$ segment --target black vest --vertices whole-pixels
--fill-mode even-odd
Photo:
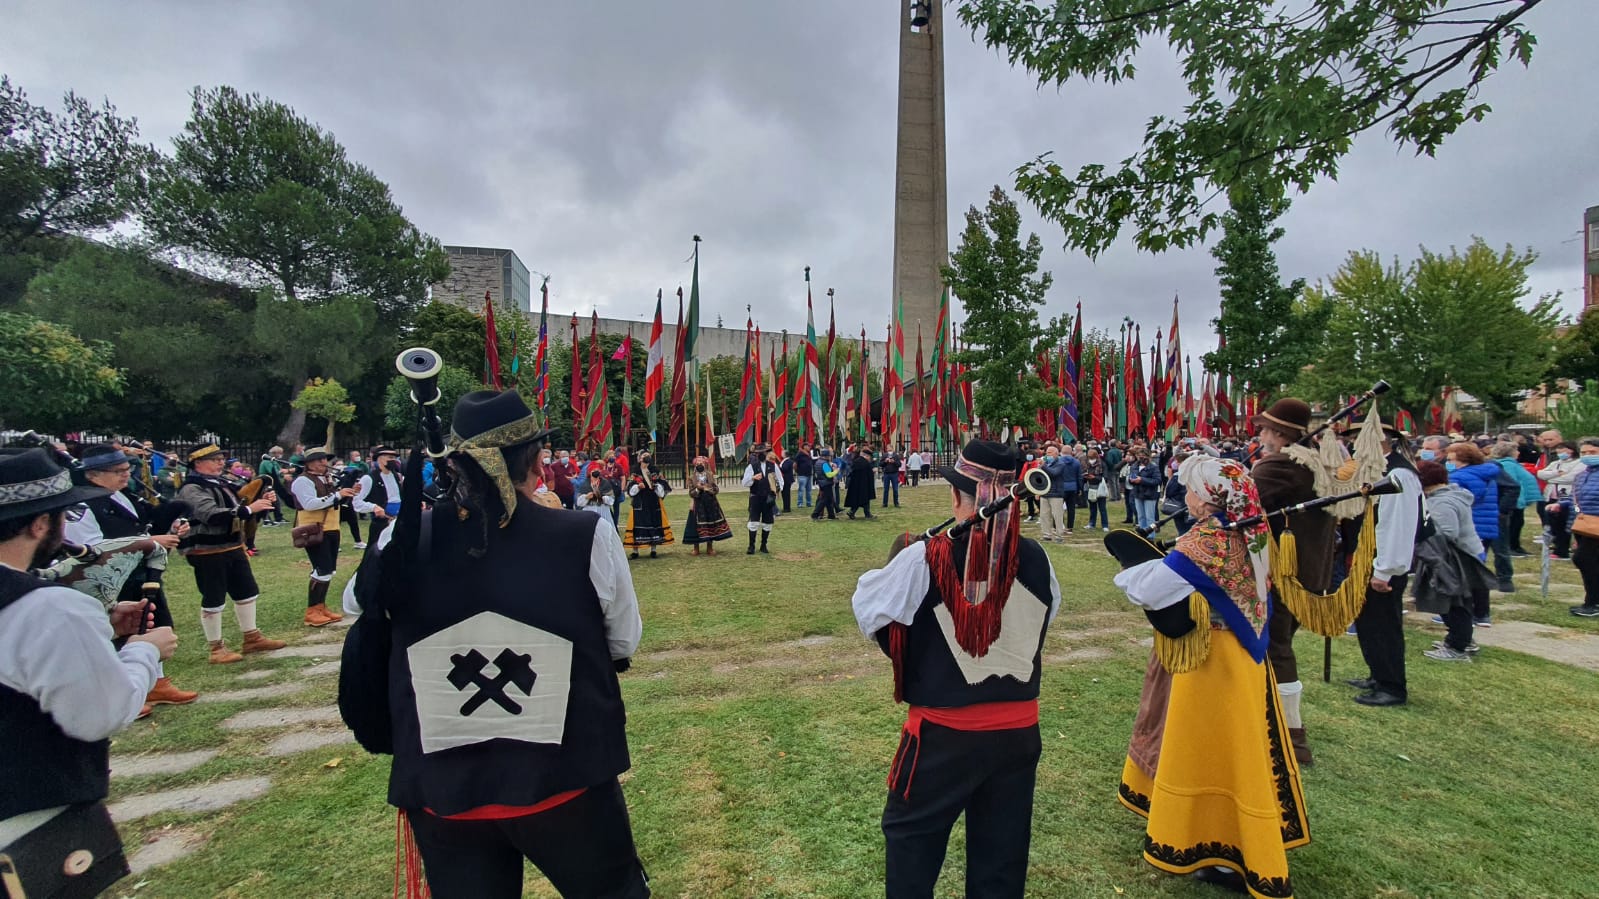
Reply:
[[[86,742],[69,737],[33,697],[0,684],[0,734],[4,734],[5,749],[0,754],[0,820],[32,811],[103,799],[109,792],[109,740]],[[6,567],[0,567],[0,611],[36,589],[57,585]]]
[[[432,519],[433,560],[412,600],[390,609],[393,631],[389,684],[395,743],[388,802],[400,808],[426,808],[445,816],[485,805],[530,806],[558,793],[602,783],[630,768],[622,695],[608,647],[602,610],[590,577],[589,564],[598,518],[592,514],[553,509],[522,501],[507,528],[491,528],[489,550],[482,559],[471,559],[454,543],[479,524],[476,518],[456,525],[452,515]],[[541,691],[566,682],[565,715],[539,714]],[[520,727],[557,725],[560,734],[527,735]]]
[[[135,536],[145,535],[145,523],[141,521],[136,513],[130,512],[111,496],[108,495],[89,500],[86,503],[100,528],[105,540],[110,540]]]
[[[775,494],[771,479],[776,467],[763,459],[749,464],[753,474],[762,474],[766,476],[758,480],[752,480],[750,488],[750,494],[753,499],[762,501],[773,498]]]
[[[1026,681],[1010,675],[989,676],[972,685],[954,655],[962,650],[945,638],[936,613],[943,603],[935,581],[917,612],[910,627],[904,665],[903,699],[911,705],[948,708],[982,703],[1036,699],[1039,694],[1041,651],[1048,624],[1050,570],[1048,558],[1037,542],[1024,538],[1021,543],[1017,577],[1008,600],[1000,640],[1007,639],[1005,628],[1014,626],[1026,604],[1034,604],[1042,610],[1032,609],[1040,625],[1036,633],[1012,633],[1008,639],[1026,639],[1032,660],[1031,669]],[[954,553],[957,571],[963,571],[966,540],[958,539]],[[889,627],[878,632],[879,641],[886,641]]]
[[[382,472],[374,470],[369,475],[371,484],[364,501],[380,508],[385,507],[390,500],[385,483]],[[399,497],[393,499],[397,501]]]

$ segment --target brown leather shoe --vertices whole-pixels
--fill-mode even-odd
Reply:
[[[321,627],[332,623],[337,619],[330,617],[324,603],[308,606],[304,616],[304,625],[312,627]]]
[[[328,618],[330,622],[334,622],[341,621],[344,616],[339,612],[334,610],[325,604],[321,604],[320,607],[324,615]]]
[[[199,692],[181,690],[175,687],[167,677],[160,677],[146,698],[146,705],[173,704],[187,704],[198,698]]]
[[[268,639],[257,629],[244,633],[241,649],[244,654],[249,654],[259,652],[266,652],[283,648],[287,645],[284,641]]]
[[[229,664],[242,661],[243,657],[241,654],[228,650],[223,640],[209,642],[209,660],[211,664]]]
[[[149,717],[153,711],[153,705],[145,702],[135,720],[141,720]]]
[[[1289,735],[1296,759],[1301,767],[1310,767],[1314,764],[1305,729],[1301,728],[1289,728]]]

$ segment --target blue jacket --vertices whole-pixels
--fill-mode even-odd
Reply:
[[[1542,488],[1537,479],[1520,464],[1511,458],[1502,458],[1496,461],[1501,467],[1515,478],[1520,488],[1519,498],[1516,507],[1522,509],[1542,501]]]
[[[1457,468],[1449,474],[1450,482],[1467,490],[1473,495],[1472,517],[1476,532],[1485,544],[1492,542],[1499,535],[1498,518],[1498,478],[1501,468],[1493,462],[1484,463]]]
[[[1569,516],[1573,516],[1579,511],[1588,514],[1599,514],[1599,468],[1586,468],[1577,474],[1568,497],[1562,498],[1561,503],[1565,508]]]
[[[1076,493],[1081,489],[1082,469],[1078,460],[1071,456],[1059,455],[1052,462],[1047,455],[1041,466],[1051,480],[1051,488],[1047,496],[1061,498],[1070,493]]]
[[[1141,481],[1137,483],[1128,483],[1134,498],[1138,500],[1157,500],[1164,482],[1159,467],[1152,463],[1141,466],[1130,462],[1129,477],[1137,477]]]

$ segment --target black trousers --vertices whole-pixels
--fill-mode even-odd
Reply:
[[[341,505],[339,515],[340,521],[348,526],[352,535],[353,542],[358,543],[362,542],[360,527],[360,516],[350,505]]]
[[[1445,643],[1458,652],[1465,652],[1472,641],[1474,630],[1474,623],[1471,610],[1464,606],[1456,605],[1444,614],[1447,631]]]
[[[340,534],[339,530],[324,530],[321,542],[314,546],[310,546],[305,549],[306,555],[312,566],[312,579],[330,580],[336,572]]]
[[[1389,592],[1379,592],[1367,587],[1365,603],[1355,622],[1359,644],[1364,658],[1377,689],[1403,698],[1407,697],[1404,651],[1405,647],[1402,618],[1403,598],[1409,575],[1401,575],[1389,580]]]
[[[197,588],[202,600],[202,609],[220,609],[229,595],[236,601],[251,599],[259,595],[259,589],[245,552],[241,546],[221,553],[198,555],[190,554],[185,557],[193,569]]]
[[[1510,540],[1509,544],[1511,551],[1525,555],[1526,551],[1522,545],[1522,536],[1525,529],[1525,507],[1518,507],[1509,512],[1509,534]]]
[[[648,880],[635,849],[626,805],[619,785],[614,781],[589,788],[583,795],[544,812],[512,819],[477,821],[451,821],[420,811],[407,811],[422,859],[428,885],[435,899],[514,899],[523,895],[523,858],[532,862],[562,896],[601,899],[641,899],[650,895]]]
[[[785,513],[791,512],[791,499],[793,484],[793,478],[785,479],[782,490],[782,511]]]
[[[836,495],[836,484],[823,484],[817,488],[817,497],[811,518],[820,519],[824,513],[830,519],[836,519],[839,508]]]
[[[1575,536],[1576,548],[1572,556],[1573,564],[1578,570],[1583,582],[1585,594],[1584,605],[1599,606],[1599,540],[1581,536]]]
[[[931,899],[943,863],[952,827],[963,811],[966,816],[967,847],[965,895],[970,899],[1022,898],[1026,880],[1036,768],[1042,750],[1038,726],[996,731],[959,731],[923,722],[920,741],[904,733],[881,823],[886,843],[886,896],[890,899]]]

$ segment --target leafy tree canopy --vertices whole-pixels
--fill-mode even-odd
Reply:
[[[1527,295],[1526,272],[1537,255],[1507,247],[1497,253],[1478,237],[1464,252],[1434,253],[1423,248],[1419,258],[1402,267],[1397,259],[1385,266],[1374,251],[1353,252],[1327,284],[1307,289],[1306,301],[1312,308],[1327,306],[1328,327],[1314,366],[1304,371],[1292,389],[1310,398],[1335,402],[1338,397],[1359,394],[1380,378],[1391,382],[1393,399],[1419,417],[1445,386],[1460,388],[1501,413],[1513,408],[1515,393],[1535,386],[1546,374],[1554,345],[1552,335],[1559,322],[1557,296],[1541,296],[1527,309],[1519,302]]]
[[[1564,334],[1557,345],[1550,372],[1551,377],[1569,379],[1581,382],[1599,379],[1599,315],[1583,315],[1576,325]]]
[[[17,423],[48,430],[65,430],[97,404],[122,392],[123,377],[111,364],[112,348],[104,342],[85,342],[63,326],[19,313],[0,312],[0,396],[5,396],[3,424]]]
[[[1381,125],[1396,144],[1430,156],[1463,122],[1483,119],[1490,107],[1479,100],[1480,85],[1508,58],[1529,64],[1536,38],[1518,21],[1541,0],[1388,0],[1382,3],[1327,0],[1057,0],[1053,5],[1023,0],[962,0],[957,14],[963,23],[1046,85],[1060,86],[1077,77],[1117,83],[1136,78],[1134,58],[1149,43],[1161,39],[1178,55],[1191,102],[1176,116],[1157,115],[1148,121],[1141,151],[1115,164],[1090,163],[1073,174],[1046,154],[1018,169],[1018,189],[1049,218],[1064,226],[1067,245],[1097,256],[1128,228],[1137,247],[1154,252],[1195,244],[1220,224],[1220,214],[1207,203],[1248,176],[1258,176],[1269,201],[1307,190],[1318,178],[1335,176],[1356,135]]]
[[[1282,284],[1273,245],[1285,232],[1273,223],[1286,208],[1286,202],[1270,202],[1253,178],[1232,193],[1231,209],[1223,218],[1224,236],[1211,251],[1220,264],[1215,270],[1220,282],[1220,317],[1211,321],[1220,339],[1218,349],[1204,356],[1208,369],[1230,375],[1236,384],[1249,383],[1255,392],[1270,393],[1295,380],[1304,366],[1314,361],[1325,324],[1327,307],[1309,308],[1298,302],[1304,287],[1303,278]]]
[[[992,427],[999,427],[1002,421],[1032,422],[1038,409],[1058,408],[1061,400],[1028,370],[1036,343],[1042,334],[1037,313],[1052,282],[1050,273],[1037,273],[1043,245],[1035,233],[1022,242],[1018,206],[998,187],[993,188],[986,210],[970,207],[959,247],[951,255],[950,265],[943,267],[943,276],[952,293],[960,298],[967,315],[961,332],[967,346],[955,358],[969,366],[976,383],[973,397],[976,415]]]
[[[293,402],[294,407],[311,416],[325,420],[327,425],[324,447],[328,452],[334,452],[335,426],[339,423],[350,422],[355,416],[356,406],[348,402],[349,396],[348,390],[338,380],[317,378],[307,383]]]
[[[0,74],[0,254],[14,252],[25,240],[47,232],[89,232],[115,224],[127,215],[153,153],[149,147],[137,143],[137,120],[119,117],[109,101],[96,105],[68,91],[59,114],[30,103],[22,89]]]

